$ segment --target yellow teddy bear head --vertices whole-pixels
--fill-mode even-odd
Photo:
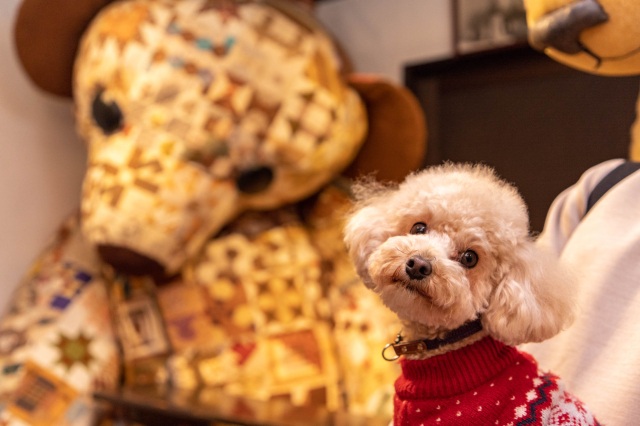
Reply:
[[[536,48],[544,51],[547,55],[561,63],[586,72],[603,75],[634,75],[640,72],[640,2],[633,0],[525,0],[530,43]]]

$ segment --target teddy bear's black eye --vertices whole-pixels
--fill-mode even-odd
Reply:
[[[107,103],[104,99],[104,90],[99,90],[93,100],[91,107],[91,113],[94,121],[102,130],[104,134],[111,134],[120,129],[123,125],[123,114],[116,102],[112,101]]]
[[[246,194],[255,194],[266,190],[272,182],[274,178],[274,173],[271,168],[264,166],[253,168],[243,171],[236,179],[236,187],[242,192]]]
[[[477,253],[472,250],[466,250],[461,256],[459,260],[461,264],[467,268],[471,269],[477,265],[479,259]]]
[[[410,234],[425,234],[427,231],[427,225],[423,222],[416,222],[412,227],[410,231]]]

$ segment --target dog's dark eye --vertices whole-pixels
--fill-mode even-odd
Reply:
[[[104,99],[104,91],[99,89],[94,98],[91,107],[91,113],[94,121],[102,130],[105,135],[111,134],[119,130],[123,125],[123,115],[121,110],[117,103],[113,101],[107,103]]]
[[[476,266],[478,262],[478,257],[477,253],[472,250],[466,250],[461,256],[459,260],[462,265],[470,269]]]
[[[416,222],[412,227],[410,231],[410,234],[425,234],[427,230],[427,225],[423,222]]]

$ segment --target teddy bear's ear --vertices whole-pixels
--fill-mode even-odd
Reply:
[[[59,96],[72,97],[72,77],[74,62],[82,35],[93,18],[106,6],[116,0],[22,0],[16,19],[14,29],[14,39],[18,58],[30,80],[42,90]],[[312,11],[315,0],[289,0]]]
[[[401,181],[407,174],[420,168],[423,164],[426,148],[427,128],[423,112],[417,100],[409,90],[401,86],[370,76],[354,74],[348,76],[348,82],[360,95],[364,102],[367,111],[369,127],[367,137],[357,157],[345,172],[347,177],[358,177],[364,175],[375,174],[376,179],[383,181]]]
[[[40,88],[55,95],[70,97],[72,93],[71,83],[73,65],[81,36],[89,23],[99,11],[114,0],[23,0],[18,12],[14,28],[14,34],[18,58],[30,79]]]

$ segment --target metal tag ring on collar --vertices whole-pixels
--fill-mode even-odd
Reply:
[[[390,358],[386,356],[386,352],[389,348],[393,348],[394,344],[392,343],[387,343],[389,344],[385,345],[382,351],[382,356],[384,360],[389,361],[394,361],[400,358],[400,356],[396,354],[395,353],[395,349],[394,352],[395,356],[391,358]]]

